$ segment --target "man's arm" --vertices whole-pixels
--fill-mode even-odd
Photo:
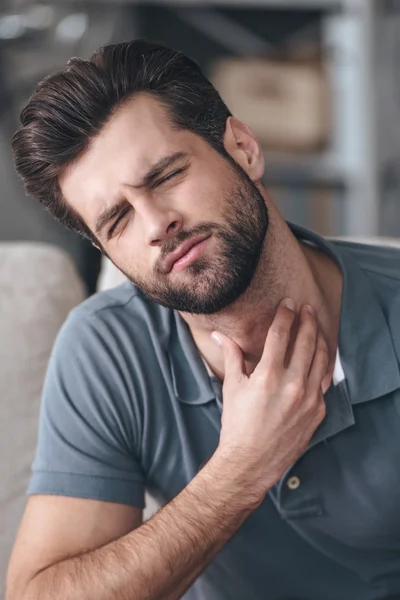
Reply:
[[[143,525],[117,539],[95,549],[89,548],[94,542],[88,530],[86,542],[80,542],[80,549],[70,538],[66,543],[62,539],[49,551],[43,547],[44,557],[32,556],[32,538],[29,532],[40,510],[44,516],[42,508],[28,510],[27,521],[23,523],[10,565],[6,600],[123,600],[178,599],[199,575],[219,549],[236,531],[254,507],[245,506],[247,499],[242,492],[239,483],[221,476],[227,463],[216,454],[181,493]],[[106,516],[100,512],[95,517],[84,510],[91,522],[89,527],[84,523],[85,514],[79,515],[80,507],[72,516],[76,535],[80,526],[87,530],[101,525]],[[57,514],[61,518],[60,510],[47,516],[47,527],[53,527],[58,536],[68,534],[68,519],[64,514],[62,528],[56,521]],[[103,539],[117,535],[116,528],[112,535],[106,534]],[[119,523],[120,531],[127,523]],[[27,571],[26,563],[29,559],[30,565]],[[132,524],[132,516],[127,519]]]
[[[22,599],[29,581],[33,579],[37,573],[70,557],[78,556],[101,547],[122,537],[142,524],[142,509],[117,503],[55,495],[32,495],[28,500],[10,560],[7,579],[7,597]]]
[[[28,572],[23,561],[13,563],[7,600],[174,600],[180,598],[218,551],[262,501],[267,492],[304,450],[313,433],[324,417],[325,409],[320,386],[326,372],[328,361],[326,345],[318,333],[315,319],[306,307],[300,312],[299,329],[291,351],[290,363],[286,365],[294,313],[284,306],[279,309],[267,336],[262,358],[250,378],[245,374],[243,356],[238,346],[228,338],[219,335],[225,362],[222,425],[219,447],[206,465],[177,497],[142,526],[118,539],[92,550],[69,553]]]

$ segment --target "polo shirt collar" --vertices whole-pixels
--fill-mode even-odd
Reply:
[[[172,311],[173,321],[169,342],[169,357],[172,380],[175,396],[182,402],[186,404],[196,405],[203,404],[214,400],[216,395],[211,381],[201,357],[199,350],[195,344],[189,328],[177,311]]]
[[[289,225],[296,238],[314,244],[333,258],[341,270],[343,278],[343,285],[339,332],[339,342],[340,356],[345,376],[349,397],[352,404],[362,403],[385,395],[400,387],[400,377],[398,361],[390,330],[383,311],[369,279],[362,270],[350,251],[340,242],[331,242],[304,228],[290,224]]]
[[[370,282],[350,252],[338,242],[332,242],[305,228],[287,223],[297,239],[313,244],[330,255],[340,268],[343,278],[343,286],[339,335],[340,358],[345,376],[348,395],[353,405],[380,397],[400,387],[400,376],[397,357],[388,324]],[[169,358],[175,395],[184,403],[196,405],[208,403],[216,398],[216,387],[209,376],[187,325],[176,310],[172,312],[174,322],[169,342]]]

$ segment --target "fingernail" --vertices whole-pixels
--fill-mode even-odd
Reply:
[[[211,337],[216,344],[220,347],[222,346],[222,341],[220,337],[217,332],[212,332],[211,335]]]
[[[315,309],[310,305],[305,305],[305,307],[307,311],[311,316],[315,317]]]
[[[283,298],[282,304],[289,309],[293,311],[295,310],[295,303],[293,299],[291,298],[285,298],[284,300]]]

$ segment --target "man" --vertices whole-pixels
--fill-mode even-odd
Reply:
[[[180,53],[142,40],[103,47],[90,61],[74,59],[61,72],[41,82],[21,116],[22,126],[13,141],[16,166],[28,190],[67,226],[89,237],[131,280],[114,290],[92,297],[71,313],[56,342],[45,382],[38,443],[27,507],[10,563],[6,600],[121,600],[186,598],[190,600],[379,600],[400,597],[400,482],[399,269],[398,254],[395,250],[326,242],[314,233],[284,223],[260,182],[265,168],[260,146],[248,127],[230,114],[219,95],[193,62]],[[152,490],[163,507],[142,525],[144,488]]]

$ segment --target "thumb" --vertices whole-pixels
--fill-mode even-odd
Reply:
[[[224,362],[225,379],[232,379],[230,378],[240,379],[243,374],[245,374],[244,361],[242,350],[233,340],[224,334],[216,331],[211,333],[211,337],[215,343],[219,346],[223,354]]]

